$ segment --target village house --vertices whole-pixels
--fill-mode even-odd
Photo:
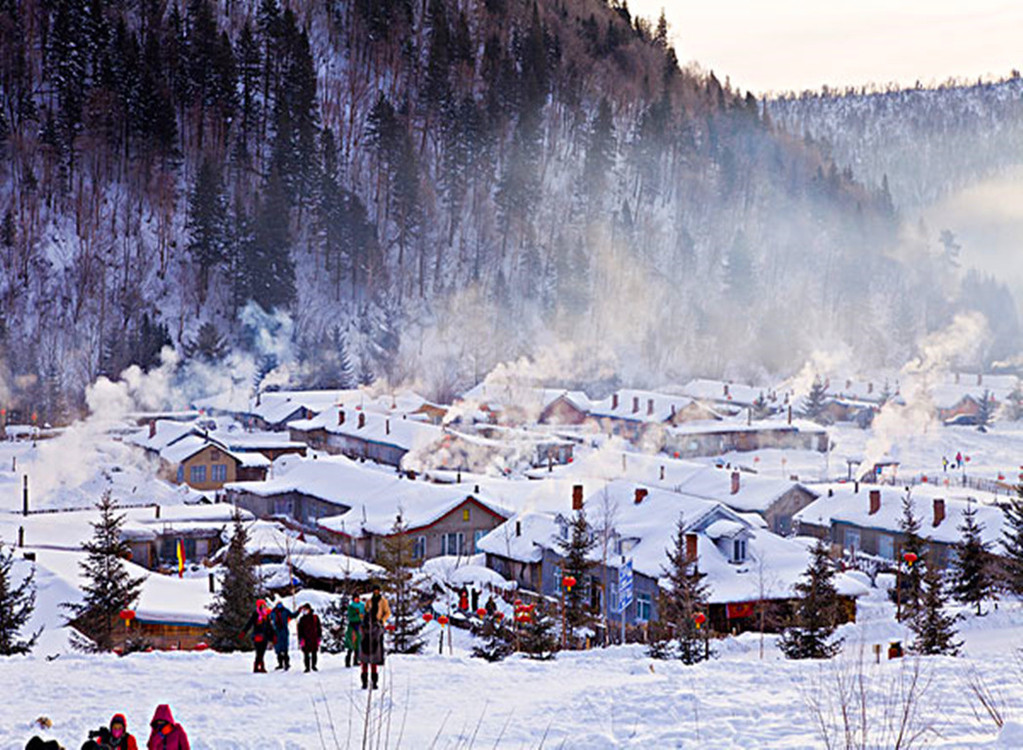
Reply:
[[[186,484],[197,491],[213,491],[221,489],[225,484],[237,481],[263,481],[272,462],[260,452],[244,453],[230,451],[220,443],[197,435],[190,434],[170,444],[159,453],[160,462],[159,477],[178,484]]]
[[[865,556],[887,562],[895,562],[900,558],[904,537],[900,527],[907,490],[899,487],[842,483],[817,488],[822,493],[817,500],[796,514],[795,519],[799,533],[829,540],[832,544],[836,555]],[[921,522],[920,536],[927,540],[938,564],[945,566],[954,554],[954,545],[961,540],[960,526],[967,506],[976,510],[984,541],[997,553],[1002,531],[1003,513],[997,506],[979,502],[959,493],[966,492],[922,485],[913,488],[910,494],[916,516]]]
[[[290,439],[305,443],[314,449],[398,467],[406,453],[418,447],[424,447],[440,439],[444,434],[441,428],[420,419],[410,418],[407,414],[393,415],[372,412],[356,407],[332,406],[314,418],[289,422]]]
[[[750,421],[744,422],[726,421],[712,424],[700,423],[677,426],[664,431],[663,451],[678,458],[716,456],[731,452],[751,452],[765,449],[827,451],[829,444],[827,432],[815,423],[798,420],[787,422],[765,421]]]
[[[645,391],[623,389],[612,393],[608,398],[593,404],[589,414],[601,427],[604,432],[631,440],[639,440],[654,428],[670,427],[692,422],[717,421],[722,416],[709,407],[688,397]]]

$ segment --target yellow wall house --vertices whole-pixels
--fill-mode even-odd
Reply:
[[[271,462],[263,454],[256,452],[249,453],[231,452],[220,444],[195,436],[188,436],[172,444],[160,452],[162,477],[179,484],[185,484],[199,491],[221,489],[226,483],[238,481],[260,481],[264,479]]]

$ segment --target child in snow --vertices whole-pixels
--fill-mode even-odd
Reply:
[[[267,648],[274,636],[274,629],[270,619],[270,610],[265,601],[261,599],[256,602],[256,609],[249,619],[239,637],[244,638],[246,634],[251,628],[255,654],[253,673],[266,673],[264,658]]]
[[[361,623],[365,610],[365,606],[357,593],[348,605],[347,612],[347,624],[344,642],[346,650],[345,667],[351,667],[353,662],[353,655],[357,664],[359,657],[359,647]]]
[[[150,724],[151,732],[147,745],[147,750],[191,750],[187,735],[180,724],[175,723],[169,706],[161,703],[156,709],[152,720]]]
[[[290,669],[289,641],[289,623],[297,615],[280,602],[272,610],[271,617],[275,635],[275,648],[278,664],[275,669],[286,671]]]
[[[82,750],[138,750],[137,741],[126,729],[126,721],[123,714],[115,714],[112,718],[108,727],[103,727],[98,731],[90,732],[90,739],[82,746]]]
[[[317,661],[322,635],[322,628],[320,620],[310,604],[305,604],[300,610],[305,610],[298,622],[297,629],[300,647],[303,653],[305,672],[317,671]]]
[[[382,596],[380,586],[375,586],[368,602],[361,626],[360,650],[361,676],[362,688],[367,690],[369,679],[368,674],[371,670],[373,690],[378,688],[378,667],[384,663],[385,652],[384,643],[384,631],[386,623],[392,614],[387,600]]]

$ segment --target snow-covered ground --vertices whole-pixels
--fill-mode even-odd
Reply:
[[[534,662],[516,656],[494,665],[468,657],[471,636],[456,630],[453,654],[438,654],[436,623],[427,632],[427,654],[388,658],[381,689],[370,697],[359,688],[357,670],[344,668],[341,656],[323,655],[319,673],[251,674],[250,655],[168,652],[115,657],[66,653],[48,661],[42,649],[35,657],[4,660],[1,667],[5,690],[0,705],[0,750],[21,750],[39,715],[54,721],[52,735],[71,748],[84,739],[87,731],[123,711],[136,731],[146,726],[157,703],[169,702],[196,750],[343,748],[539,748],[817,748],[825,745],[808,704],[817,701],[835,733],[839,730],[840,684],[862,675],[867,704],[866,747],[891,747],[895,717],[915,675],[918,680],[907,731],[920,734],[911,747],[1017,747],[1023,724],[1023,670],[1015,649],[1023,642],[1023,607],[1003,602],[998,611],[964,622],[965,656],[914,658],[874,663],[872,646],[902,635],[880,591],[861,605],[860,622],[843,628],[844,654],[831,662],[785,661],[768,636],[761,661],[758,634],[716,642],[717,658],[695,667],[649,659],[640,645],[562,654],[552,662]],[[1001,732],[973,696],[969,683],[983,682],[1007,724]]]

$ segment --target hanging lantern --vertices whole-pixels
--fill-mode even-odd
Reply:
[[[477,609],[476,613],[479,618],[485,618],[487,614],[487,610],[485,608],[481,607]]]
[[[969,456],[964,456],[964,461],[968,463],[971,461],[971,457]]]
[[[918,555],[912,552],[908,552],[903,555],[903,558],[908,565],[912,566],[918,559]]]
[[[429,612],[425,612],[422,616],[423,620],[428,623],[429,622],[433,619],[433,615]]]
[[[390,623],[385,626],[385,629],[389,632],[395,632],[396,628],[394,624]]]
[[[437,621],[442,627],[448,624],[449,620],[449,619],[446,615],[442,615],[437,618]]]
[[[702,612],[698,612],[693,615],[693,620],[695,624],[697,629],[701,628],[706,621],[706,616]]]
[[[504,614],[499,611],[495,613],[495,616],[498,621],[503,620]]]
[[[130,624],[133,619],[135,619],[135,614],[134,610],[125,609],[120,611],[119,616],[125,623],[126,628],[130,628]]]
[[[569,575],[564,577],[563,578],[562,583],[568,591],[571,591],[574,586],[576,585],[577,581],[575,577]]]

